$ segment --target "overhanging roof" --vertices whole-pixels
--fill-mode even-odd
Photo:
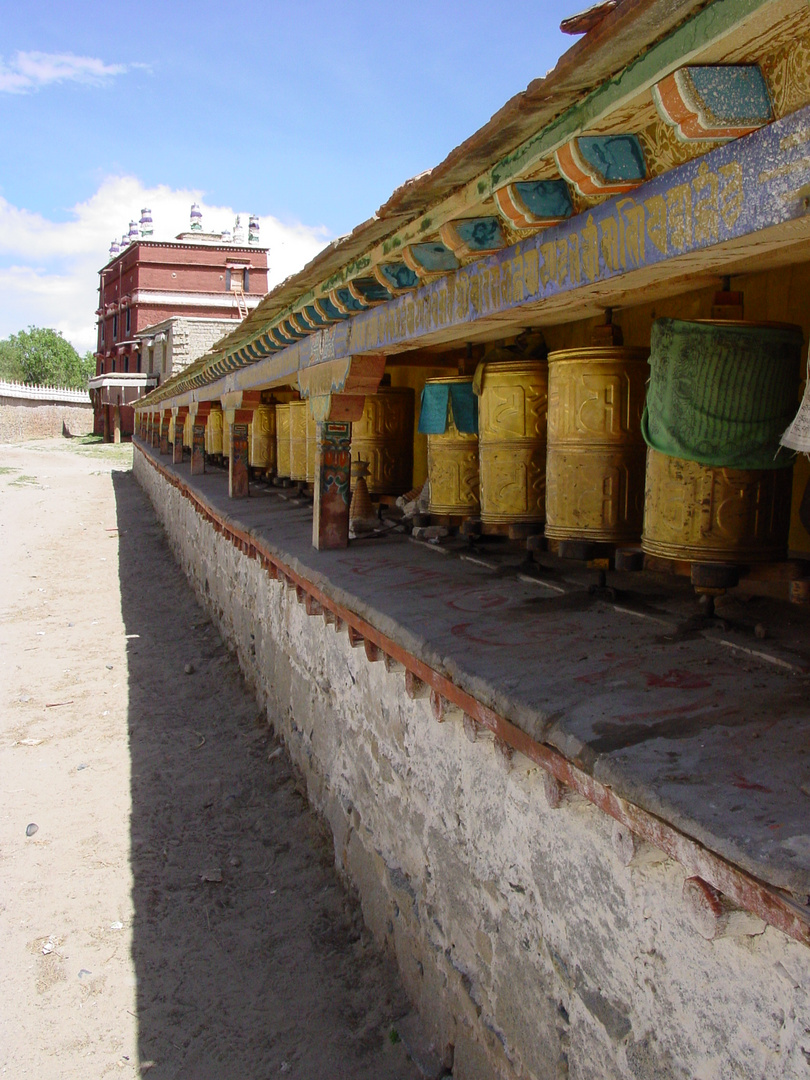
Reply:
[[[640,110],[648,120],[655,117],[650,91],[661,78],[688,62],[750,61],[763,39],[773,48],[774,26],[795,37],[798,25],[810,30],[807,6],[795,0],[717,0],[707,5],[691,0],[625,0],[561,58],[553,71],[510,100],[485,126],[448,155],[440,165],[397,189],[374,217],[322,251],[305,268],[272,290],[255,310],[204,357],[158,389],[160,399],[219,382],[226,373],[254,365],[267,368],[263,358],[272,352],[278,359],[290,352],[288,369],[306,341],[325,336],[316,319],[312,325],[312,301],[335,297],[335,288],[358,278],[370,264],[393,257],[409,242],[426,237],[455,215],[463,220],[473,212],[494,214],[492,194],[514,179],[537,175],[554,166],[554,150],[591,129],[613,134],[631,127]],[[360,296],[356,304],[342,288],[340,297],[349,303],[336,326],[340,334],[370,318],[369,308],[379,301]],[[506,243],[537,234],[538,229],[521,232],[504,228]],[[578,199],[577,211],[599,206],[604,199]],[[395,301],[381,305],[379,313],[397,306]],[[412,289],[412,296],[421,295],[424,289]],[[473,261],[461,258],[462,267]]]

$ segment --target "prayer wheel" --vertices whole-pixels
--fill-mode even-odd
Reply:
[[[479,406],[479,453],[481,520],[483,525],[542,524],[545,518],[545,482],[548,368],[544,360],[517,358],[484,362],[480,375]]]
[[[399,495],[411,488],[413,476],[414,392],[411,388],[382,386],[376,394],[366,396],[363,414],[360,420],[353,423],[351,450],[354,460],[358,456],[369,463],[368,489],[371,494],[384,495]]]
[[[288,404],[279,404],[275,406],[276,424],[276,441],[277,459],[276,464],[278,477],[286,478],[290,477],[290,409]]]
[[[291,401],[289,405],[290,435],[290,478],[296,481],[304,482],[307,478],[307,449],[306,445],[308,405],[306,401]]]
[[[254,410],[252,422],[249,426],[249,466],[269,471],[274,469],[276,464],[276,405],[261,405]]]
[[[610,543],[637,542],[642,532],[646,450],[640,428],[648,373],[648,349],[607,346],[558,351],[548,355],[548,440],[546,466],[546,536],[553,539],[578,539]]]
[[[306,481],[311,484],[315,483],[317,459],[317,423],[312,414],[311,410],[307,404],[306,413]]]
[[[183,434],[183,443],[184,447],[192,448],[192,433],[193,421],[191,415],[187,413],[184,421]]]
[[[480,503],[479,484],[479,457],[478,436],[476,431],[459,430],[453,406],[454,397],[448,392],[445,407],[444,431],[427,430],[427,454],[430,497],[429,510],[431,514],[467,517],[478,515]],[[426,380],[426,387],[462,387],[472,392],[472,377],[457,376],[451,377],[444,376]],[[465,423],[458,417],[461,427],[472,427],[472,423]],[[473,425],[477,428],[477,414]]]
[[[173,444],[175,440],[175,434],[176,422],[174,417],[172,416],[169,421],[168,436],[168,443]]]
[[[222,454],[223,450],[223,418],[221,409],[216,408],[210,411],[208,415],[205,427],[205,452],[210,455],[215,455]]]
[[[709,466],[664,454],[649,447],[647,454],[646,485],[642,548],[648,554],[675,561],[748,563],[783,559],[786,555],[789,529],[792,469],[743,470]]]
[[[793,417],[798,390],[802,335],[800,328],[785,325],[736,321],[685,321],[664,318],[653,323],[650,360],[651,378],[641,428],[648,447],[642,548],[646,553],[673,561],[751,563],[785,558],[787,548],[792,480],[792,456],[779,451],[779,438]]]

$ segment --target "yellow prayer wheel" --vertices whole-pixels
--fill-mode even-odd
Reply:
[[[290,475],[290,411],[289,404],[279,404],[275,406],[276,426],[277,475],[287,479]]]
[[[306,479],[308,483],[315,483],[317,456],[317,423],[313,417],[309,407],[307,404],[306,413]]]
[[[640,430],[645,398],[649,350],[606,345],[549,353],[545,536],[555,539],[578,539],[610,543],[638,542],[643,522],[646,447]]]
[[[750,563],[782,559],[786,556],[790,519],[792,468],[746,470],[709,466],[664,454],[648,447],[642,549],[649,554],[674,561]]]
[[[430,497],[429,510],[433,514],[468,517],[478,515],[480,502],[479,491],[479,451],[477,434],[459,432],[453,418],[452,405],[448,403],[447,427],[444,433],[427,434],[427,456]],[[443,376],[426,380],[426,385],[472,384],[472,377],[458,376]]]
[[[648,554],[670,560],[695,563],[722,562],[743,564],[783,559],[787,553],[792,481],[790,458],[778,455],[780,436],[795,413],[803,335],[799,327],[782,324],[716,320],[691,322],[674,319],[657,319],[651,331],[651,375],[642,427],[648,446],[642,549]]]
[[[351,457],[356,460],[358,456],[369,463],[369,475],[366,481],[369,493],[380,495],[399,495],[412,488],[413,474],[414,403],[414,392],[411,387],[383,387],[375,394],[366,396],[363,414],[360,420],[352,423]]]
[[[274,470],[276,463],[276,405],[261,405],[254,410],[252,422],[249,428],[249,466],[266,470]]]
[[[290,431],[290,478],[296,481],[307,481],[307,449],[306,445],[308,405],[306,401],[292,401],[289,405]]]
[[[184,447],[192,448],[192,433],[193,421],[190,414],[186,414],[183,431],[183,443]]]
[[[210,411],[207,418],[205,428],[205,452],[210,455],[215,455],[222,454],[223,450],[223,419],[221,409],[216,408]]]
[[[169,422],[168,435],[168,443],[173,444],[175,440],[175,428],[176,426],[175,419],[172,415]]]
[[[548,368],[544,360],[497,360],[484,364],[481,376],[479,412],[479,450],[481,520],[484,525],[542,524],[545,518],[545,483]]]

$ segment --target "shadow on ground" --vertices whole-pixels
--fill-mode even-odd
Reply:
[[[400,1045],[390,1040],[392,1025],[409,1007],[390,966],[375,953],[357,908],[335,876],[330,838],[308,808],[284,751],[275,740],[218,633],[195,598],[168,547],[163,529],[131,472],[113,472],[119,530],[122,609],[128,640],[129,714],[132,801],[131,852],[134,895],[133,956],[137,980],[140,1069],[151,1080],[257,1080],[281,1074],[310,1080],[411,1078],[417,1074]]]

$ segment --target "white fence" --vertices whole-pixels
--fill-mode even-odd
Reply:
[[[40,386],[0,380],[0,397],[11,397],[25,399],[90,405],[89,391],[60,387]]]

